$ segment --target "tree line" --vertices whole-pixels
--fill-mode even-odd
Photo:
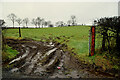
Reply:
[[[28,24],[31,23],[32,24],[37,28],[43,28],[44,26],[53,27],[54,25],[50,22],[52,21],[47,21],[43,18],[39,17],[35,18],[32,19],[30,23],[30,21],[29,18],[25,18],[23,19],[19,18],[13,13],[12,13],[7,16],[9,19],[9,21],[10,19],[13,25],[13,28],[15,26],[15,22],[17,22],[19,26],[22,24],[24,25],[22,26],[28,28]],[[71,20],[66,21],[68,22],[66,23],[62,21],[57,21],[55,24],[56,27],[71,26],[73,26],[77,25],[76,18],[75,14],[74,16],[73,14],[70,19]]]
[[[120,16],[115,16],[113,17],[107,17],[101,18],[97,20],[94,21],[94,24],[97,25],[96,28],[96,32],[102,36],[102,51],[108,51],[109,54],[113,54],[119,56],[120,56]]]

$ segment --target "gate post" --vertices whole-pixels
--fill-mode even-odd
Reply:
[[[92,26],[91,28],[92,34],[92,38],[91,51],[91,55],[92,57],[95,53],[95,26]]]

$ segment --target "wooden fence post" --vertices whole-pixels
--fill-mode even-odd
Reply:
[[[19,26],[19,37],[21,37],[21,31]]]

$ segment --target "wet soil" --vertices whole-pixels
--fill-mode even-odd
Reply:
[[[16,39],[5,39],[5,43],[10,46],[14,49],[15,49],[20,53],[13,59],[3,63],[3,78],[109,78],[107,77],[112,78],[113,76],[101,74],[99,74],[96,72],[90,71],[89,69],[94,66],[90,66],[88,67],[85,63],[83,66],[82,62],[78,61],[79,60],[75,58],[69,53],[71,52],[62,50],[62,46],[63,48],[65,45],[57,43],[58,42],[47,42],[37,41],[25,39],[18,40]],[[6,68],[4,67],[8,65],[9,65],[9,68]]]

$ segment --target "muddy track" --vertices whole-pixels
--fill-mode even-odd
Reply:
[[[93,74],[86,70],[82,68],[80,70],[74,69],[76,68],[71,68],[71,66],[73,67],[75,62],[71,61],[71,55],[70,57],[69,52],[65,52],[60,48],[64,46],[64,45],[59,44],[55,42],[45,42],[29,40],[25,40],[6,39],[6,43],[14,49],[16,49],[19,53],[16,57],[9,62],[8,65],[14,65],[10,68],[9,68],[7,72],[5,71],[7,70],[3,69],[3,77],[15,77],[19,78],[21,77],[26,78],[24,77],[35,78],[45,78],[43,77],[52,78],[57,78],[55,77],[62,78],[71,78],[69,77],[76,78],[105,78],[105,76],[101,75],[97,75]]]

